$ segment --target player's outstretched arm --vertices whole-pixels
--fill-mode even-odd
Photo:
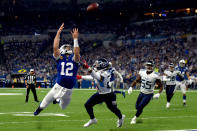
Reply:
[[[116,74],[120,79],[121,84],[123,82],[123,78],[121,74],[117,71],[115,71],[114,74]]]
[[[153,97],[153,98],[158,99],[159,98],[161,93],[163,89],[163,85],[160,79],[158,79],[157,78],[156,83],[160,89],[159,92],[160,93],[155,94]]]
[[[132,88],[137,84],[135,83],[140,82],[141,78],[141,76],[139,74],[136,79],[137,80],[135,80],[132,82],[130,87],[128,91],[128,94],[131,94],[132,92]]]
[[[54,39],[53,50],[54,57],[59,57],[60,55],[59,47],[60,35],[64,27],[64,23],[62,23],[62,24],[58,30]]]
[[[74,61],[76,62],[80,62],[80,50],[78,42],[78,37],[79,35],[78,28],[74,28],[71,33],[74,41]]]

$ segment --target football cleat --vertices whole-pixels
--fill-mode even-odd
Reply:
[[[122,118],[117,121],[117,126],[118,128],[122,126],[125,118],[125,115],[122,115]]]
[[[169,108],[170,107],[170,103],[168,102],[167,101],[166,108]]]
[[[96,118],[92,119],[90,119],[86,124],[85,122],[84,127],[88,127],[93,124],[96,124],[97,122]]]
[[[55,99],[53,102],[53,104],[59,104],[60,102],[60,100],[59,99]]]
[[[136,116],[134,116],[131,121],[130,124],[136,124]]]

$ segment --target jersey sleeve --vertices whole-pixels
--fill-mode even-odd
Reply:
[[[25,78],[26,81],[28,79],[28,75],[26,75]]]
[[[142,77],[143,73],[144,72],[146,71],[144,69],[140,69],[139,73],[140,77]]]
[[[166,69],[164,72],[165,75],[168,75],[168,71]]]
[[[53,53],[53,59],[57,60],[56,61],[60,59],[61,53],[59,56],[55,57]]]

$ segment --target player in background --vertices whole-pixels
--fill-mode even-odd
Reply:
[[[113,74],[111,70],[109,68],[109,62],[105,59],[100,59],[96,61],[94,65],[94,69],[88,66],[88,65],[85,61],[84,66],[87,70],[88,68],[88,72],[92,75],[90,76],[94,79],[97,86],[98,92],[97,92],[91,96],[85,104],[85,107],[90,117],[90,119],[86,124],[85,122],[84,127],[88,127],[93,124],[97,124],[97,120],[94,115],[93,108],[95,105],[100,103],[105,102],[109,110],[112,112],[119,118],[117,122],[117,127],[121,127],[124,121],[125,117],[125,115],[122,115],[121,111],[117,108],[116,98],[116,94],[113,91],[113,79],[112,81]],[[96,67],[96,71],[94,70]]]
[[[146,64],[146,69],[141,69],[139,72],[138,77],[137,75],[136,80],[133,81],[130,88],[129,87],[128,93],[130,94],[132,93],[132,89],[136,84],[137,83],[141,81],[140,93],[137,99],[136,103],[136,107],[137,111],[135,115],[131,120],[130,124],[136,124],[136,119],[140,116],[143,111],[144,107],[149,103],[152,98],[157,98],[157,100],[160,96],[161,91],[162,93],[163,87],[163,86],[161,82],[159,74],[153,71],[154,67],[153,61],[148,61]],[[155,85],[156,83],[160,89],[158,93],[153,96]]]
[[[186,79],[190,80],[190,75],[189,77],[188,69],[185,65],[185,63],[186,65],[185,60],[183,60],[183,59],[179,61],[179,65],[175,67],[176,72],[177,71],[181,71],[180,72],[176,77],[176,90],[179,86],[183,94],[183,105],[186,106],[186,89],[187,91],[186,84]]]
[[[62,45],[59,49],[60,35],[64,27],[64,23],[63,23],[57,32],[57,33],[54,40],[53,49],[53,55],[56,61],[57,65],[57,79],[56,83],[53,87],[44,98],[40,105],[34,113],[34,115],[38,115],[42,110],[48,106],[51,102],[56,101],[56,99],[59,99],[59,106],[63,109],[65,109],[70,102],[72,94],[72,89],[74,86],[76,82],[76,77],[79,65],[80,57],[80,49],[78,43],[78,35],[79,35],[77,27],[76,29],[75,27],[71,33],[73,38],[74,44],[74,55],[71,45],[65,44],[66,45]]]
[[[163,81],[165,82],[166,94],[167,101],[166,108],[169,108],[170,106],[170,102],[173,96],[175,91],[176,81],[176,76],[180,73],[179,71],[175,71],[174,68],[174,64],[172,63],[171,62],[168,69],[164,71]]]
[[[110,66],[109,70],[114,74],[112,75],[116,75],[112,77],[112,79],[115,83],[115,76],[118,76],[120,80],[120,88],[123,89],[124,89],[123,77],[122,76],[117,70],[113,67],[111,62],[109,62],[109,66]],[[114,93],[118,94],[122,94],[124,98],[126,97],[125,92],[125,91],[114,90]],[[113,85],[115,88],[114,82]],[[117,84],[117,83],[116,82],[116,84]]]

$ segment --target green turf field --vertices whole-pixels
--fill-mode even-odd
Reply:
[[[60,131],[151,131],[158,130],[193,129],[197,129],[197,106],[196,102],[197,98],[197,92],[187,92],[187,107],[182,107],[182,97],[181,92],[177,92],[172,100],[170,109],[165,109],[166,100],[164,91],[159,100],[152,100],[149,105],[145,108],[143,113],[138,121],[137,125],[130,125],[131,118],[135,113],[135,104],[139,91],[134,91],[132,95],[127,95],[125,99],[119,93],[117,96],[117,100],[118,106],[122,112],[126,117],[124,124],[121,128],[116,128],[116,123],[117,119],[115,115],[110,112],[106,107],[105,104],[100,105],[96,105],[94,108],[96,118],[98,119],[98,123],[87,128],[83,128],[83,124],[89,120],[89,118],[84,107],[84,104],[86,101],[96,90],[74,90],[72,98],[71,103],[66,110],[61,110],[58,105],[51,104],[40,114],[41,116],[32,116],[32,114],[39,104],[33,101],[33,96],[31,92],[30,93],[29,103],[25,104],[25,89],[0,89],[0,131],[12,131],[10,130],[19,131]],[[37,89],[38,97],[40,102],[49,90],[49,89]],[[23,95],[4,95],[1,93],[23,93]],[[52,114],[46,114],[48,113],[58,114],[63,116],[52,116]],[[50,115],[48,116],[43,116],[44,115]]]

